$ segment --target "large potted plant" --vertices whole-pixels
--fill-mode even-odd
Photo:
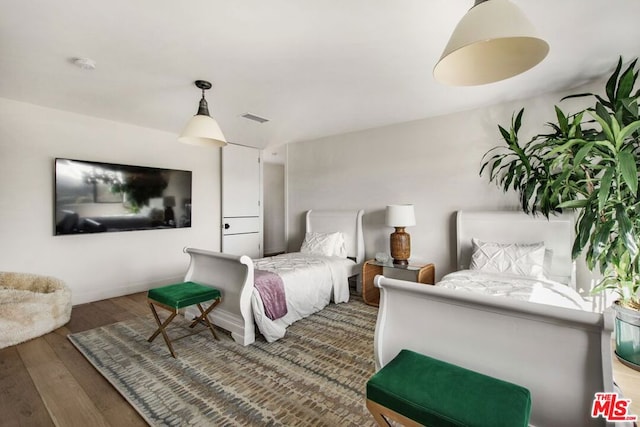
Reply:
[[[606,83],[605,96],[588,93],[573,95],[564,98],[590,97],[594,99],[595,105],[572,114],[566,114],[556,105],[556,122],[548,123],[549,132],[536,135],[526,142],[520,141],[518,136],[521,126],[524,108],[512,117],[510,129],[498,126],[506,145],[492,148],[483,158],[480,174],[488,174],[490,180],[506,191],[514,190],[518,193],[522,210],[527,213],[548,215],[568,209],[576,210],[576,230],[572,250],[573,259],[584,253],[589,270],[599,270],[604,277],[591,292],[596,293],[613,288],[619,296],[614,305],[616,312],[616,353],[621,360],[630,366],[640,370],[640,202],[638,188],[640,164],[640,119],[638,105],[639,91],[633,92],[638,75],[635,60],[624,69],[621,57],[615,70]]]

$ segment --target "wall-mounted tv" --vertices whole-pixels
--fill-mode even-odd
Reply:
[[[192,187],[192,172],[188,171],[58,158],[55,161],[55,234],[59,235],[158,229],[165,229],[191,227]]]

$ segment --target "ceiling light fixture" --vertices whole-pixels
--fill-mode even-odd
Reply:
[[[442,83],[455,86],[469,86],[486,84],[506,79],[522,73],[532,68],[545,58],[549,49],[548,43],[536,35],[535,28],[519,8],[508,0],[475,0],[474,5],[459,22],[433,71],[435,79]]]
[[[194,85],[202,90],[202,97],[200,101],[197,114],[191,118],[182,133],[178,139],[181,142],[196,145],[222,147],[228,144],[217,122],[209,115],[208,106],[205,96],[205,91],[212,87],[210,82],[202,80],[197,80]]]

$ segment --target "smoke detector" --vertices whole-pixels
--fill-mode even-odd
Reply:
[[[96,67],[96,62],[93,60],[89,58],[72,58],[72,63],[78,67],[84,70],[94,70]]]

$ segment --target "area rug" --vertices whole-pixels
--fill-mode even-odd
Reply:
[[[161,336],[149,344],[146,339],[155,329],[153,317],[142,317],[70,335],[69,339],[90,362],[130,403],[151,426],[225,426],[240,425],[263,426],[374,426],[375,422],[365,407],[365,384],[374,371],[373,338],[377,309],[366,305],[357,297],[350,302],[336,305],[332,304],[321,311],[290,326],[285,337],[271,344],[259,339],[254,345],[244,347],[234,342],[228,334],[217,333],[221,341],[215,341],[208,330],[179,340],[173,344],[179,358],[173,360]],[[182,334],[180,327],[174,327],[170,334]]]

